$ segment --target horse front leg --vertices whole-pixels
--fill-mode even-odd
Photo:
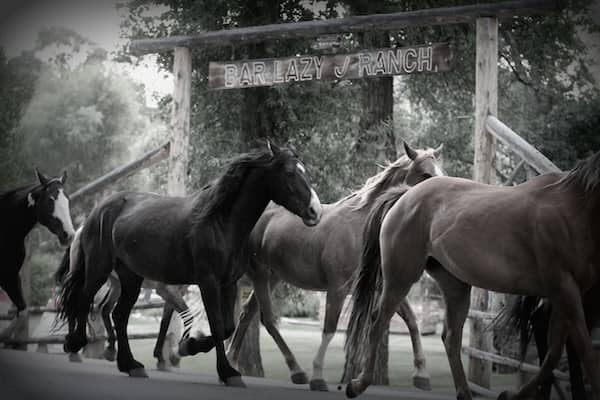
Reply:
[[[404,320],[408,328],[412,344],[415,370],[412,377],[414,386],[422,390],[431,390],[430,375],[426,367],[426,359],[421,341],[421,337],[416,317],[407,299],[405,298],[401,301],[397,311],[398,315]]]
[[[213,274],[204,277],[199,286],[209,323],[212,339],[216,350],[217,362],[217,370],[220,380],[228,386],[241,387],[246,387],[241,378],[241,374],[231,366],[226,356],[223,341],[232,334],[234,329],[233,314],[233,309],[235,301],[236,289],[236,284],[234,284],[222,289]]]

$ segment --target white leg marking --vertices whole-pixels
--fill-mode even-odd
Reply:
[[[313,362],[313,372],[312,379],[315,380],[319,379],[323,379],[323,370],[324,358],[329,344],[334,336],[334,333],[322,333],[322,339],[321,344]]]
[[[53,216],[61,221],[64,231],[71,236],[74,234],[74,230],[71,218],[69,206],[69,201],[64,194],[63,189],[59,189],[57,198],[54,203],[54,207]]]

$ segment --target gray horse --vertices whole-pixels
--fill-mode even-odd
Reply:
[[[227,355],[233,364],[237,364],[243,338],[250,322],[260,306],[261,321],[280,349],[290,370],[292,383],[300,384],[307,383],[308,379],[276,327],[271,308],[270,291],[281,279],[303,289],[326,292],[325,317],[321,343],[313,362],[313,375],[309,385],[312,390],[327,390],[327,385],[323,377],[323,365],[327,348],[335,333],[344,301],[350,289],[349,282],[359,264],[364,223],[375,199],[389,188],[404,183],[412,186],[430,177],[444,174],[437,162],[443,146],[436,149],[416,150],[404,143],[406,154],[366,182],[363,188],[332,204],[323,205],[323,215],[319,226],[308,229],[296,218],[282,207],[274,205],[269,206],[255,226],[250,237],[251,266],[247,274],[252,280],[254,289],[244,306]],[[413,345],[415,371],[412,381],[417,388],[430,390],[430,382],[415,316],[408,302],[403,301],[396,310],[407,324]]]

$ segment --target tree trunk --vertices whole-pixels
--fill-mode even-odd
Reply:
[[[240,371],[243,375],[263,377],[264,373],[260,351],[260,313],[257,313],[248,327],[241,346],[238,366]],[[239,315],[241,308],[241,304],[246,301],[252,290],[252,285],[248,278],[244,276],[238,283],[238,297],[236,307],[236,315]]]
[[[393,160],[397,158],[395,139],[393,129],[382,129],[385,134],[383,138],[368,134],[373,129],[385,122],[391,122],[393,115],[393,77],[387,77],[364,79],[361,83],[362,90],[361,99],[362,111],[359,124],[360,128],[359,137],[357,141],[357,151],[365,151],[370,152],[375,148],[378,161]],[[385,385],[389,384],[388,373],[388,331],[386,331],[378,347],[373,379],[373,384]],[[362,364],[361,357],[355,349],[350,349],[347,353],[342,380],[346,382],[355,377],[361,372]],[[385,33],[377,33],[369,32],[361,35],[361,48],[376,48],[389,47],[389,35]],[[354,9],[352,13],[359,13],[380,12],[381,3],[369,2],[367,10]]]
[[[269,88],[260,87],[242,89],[242,99],[240,131],[240,150],[244,152],[259,147],[264,146],[267,138],[274,140],[281,144],[287,139],[283,133],[283,113],[279,104],[277,91]],[[240,372],[244,375],[255,376],[264,376],[260,350],[259,312],[251,322],[247,330],[240,350],[239,365]],[[278,1],[250,1],[245,4],[243,13],[239,17],[240,26],[261,25],[280,22],[280,5]],[[243,50],[245,58],[251,59],[269,56],[264,43],[260,43],[245,46]],[[239,293],[244,292],[244,288],[251,288],[251,283],[244,277],[237,285],[242,289]],[[238,302],[242,299],[238,295]]]

